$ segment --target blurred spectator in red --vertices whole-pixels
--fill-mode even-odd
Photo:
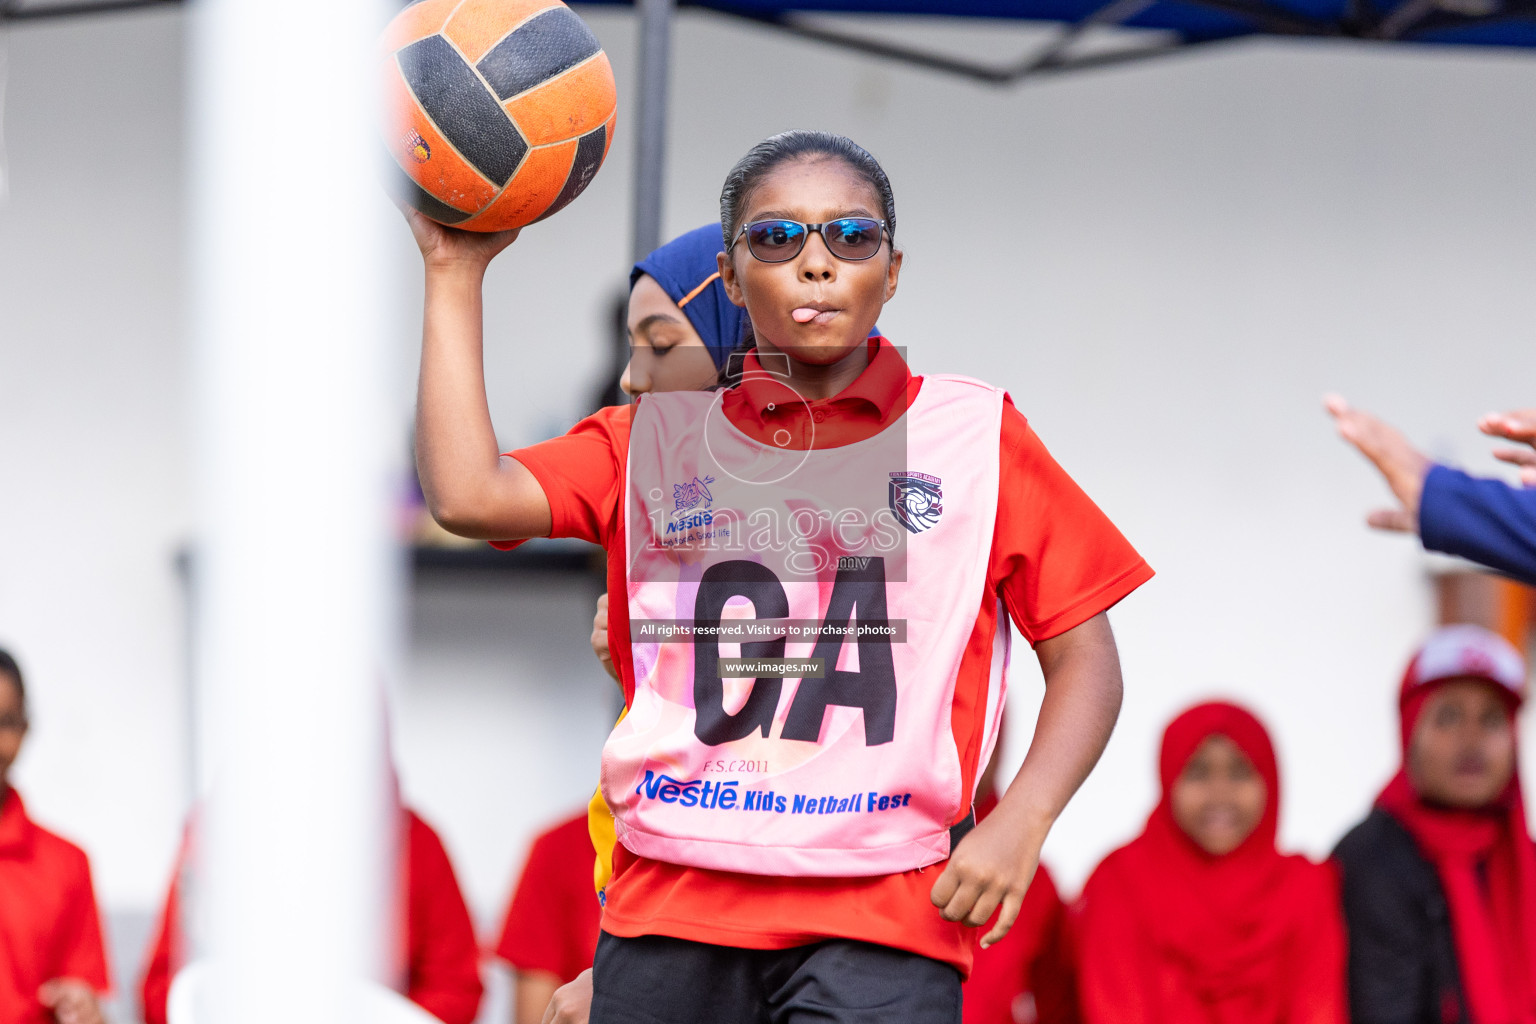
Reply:
[[[592,966],[600,929],[601,907],[594,889],[595,850],[589,832],[587,808],[536,837],[514,890],[495,953],[515,970],[514,1024],[540,1024],[557,988],[571,982]]]
[[[7,1024],[104,1024],[99,999],[110,987],[99,917],[86,854],[77,846],[30,821],[18,793],[9,784],[9,771],[20,751],[28,729],[26,690],[21,668],[10,654],[0,649],[0,1022]]]
[[[1184,711],[1165,731],[1160,760],[1162,795],[1141,836],[1108,856],[1088,879],[1074,919],[1083,1018],[1090,1024],[1347,1024],[1344,929],[1333,870],[1296,855],[1281,855],[1275,845],[1280,800],[1279,777],[1273,746],[1263,726],[1251,713],[1230,703],[1213,702]]]
[[[403,809],[404,845],[401,883],[406,893],[404,949],[405,968],[404,993],[408,999],[447,1024],[471,1024],[477,1016],[483,990],[478,968],[479,953],[470,916],[445,849],[439,836],[413,811]],[[169,989],[177,971],[187,963],[190,955],[182,917],[182,889],[195,827],[190,827],[174,872],[156,937],[146,963],[140,991],[145,1024],[166,1024]]]

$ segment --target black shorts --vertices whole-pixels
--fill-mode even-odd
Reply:
[[[961,1017],[961,976],[954,967],[927,957],[879,945],[847,940],[832,940],[781,950],[744,949],[659,936],[623,938],[601,933],[594,963],[594,995],[589,1024],[893,1024],[959,1024]]]

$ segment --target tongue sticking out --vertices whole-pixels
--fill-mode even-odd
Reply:
[[[808,307],[801,307],[792,312],[793,319],[798,323],[808,323],[814,320],[820,323],[824,323],[830,320],[835,311],[823,311]]]

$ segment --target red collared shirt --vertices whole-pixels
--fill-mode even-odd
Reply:
[[[795,450],[838,447],[864,440],[893,424],[905,413],[920,388],[920,378],[913,377],[897,349],[884,339],[876,337],[868,341],[869,365],[852,383],[832,398],[807,401],[795,391],[786,375],[774,372],[786,357],[770,354],[760,358],[756,350],[745,356],[742,384],[722,394],[722,412],[742,431],[762,443]]]
[[[607,890],[602,929],[620,937],[656,934],[745,948],[786,948],[836,937],[871,942],[920,953],[970,971],[974,930],[943,920],[928,898],[944,862],[900,874],[867,878],[785,878],[689,868],[637,857],[621,846],[614,851],[614,873]],[[1000,499],[986,584],[1030,643],[1057,636],[1108,609],[1152,576],[1151,568],[1053,459],[1010,401],[1004,405],[1000,442]],[[721,396],[722,411],[744,433],[787,448],[836,447],[867,438],[898,419],[922,386],[892,345],[872,338],[870,365],[850,386],[831,398],[805,402],[765,375],[755,355],[746,359],[747,381]],[[626,593],[623,497],[632,406],[604,408],[558,438],[510,453],[537,477],[551,506],[553,537],[577,537],[606,548],[609,592]],[[997,622],[997,601],[978,600],[981,608],[958,673],[951,722],[967,791],[979,768],[990,665]],[[628,701],[633,696],[634,680],[627,606],[610,602],[610,645]]]
[[[8,1024],[53,1024],[53,1015],[38,1002],[37,991],[44,982],[60,978],[79,979],[104,994],[110,987],[106,958],[87,856],[79,847],[33,823],[27,816],[20,795],[12,789],[0,799],[0,1020]]]

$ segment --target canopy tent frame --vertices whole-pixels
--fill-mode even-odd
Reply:
[[[1176,52],[1186,47],[1260,34],[1402,42],[1457,42],[1446,34],[1512,22],[1536,22],[1536,0],[1408,0],[1382,8],[1373,0],[1345,0],[1338,15],[1309,13],[1277,0],[1178,0],[1179,8],[1212,12],[1235,20],[1217,31],[1173,29],[1176,41],[1069,59],[1062,55],[1091,28],[1123,26],[1163,0],[1112,0],[1071,17],[1042,11],[1031,14],[1018,3],[1016,13],[992,13],[965,5],[896,3],[879,8],[810,2],[750,5],[742,1],[690,0],[675,4],[668,0],[666,20],[653,13],[658,0],[571,0],[575,3],[637,7],[642,26],[652,25],[651,44],[663,41],[654,28],[670,20],[670,8],[708,10],[814,40],[999,85],[1015,83],[1036,74],[1101,66]],[[1062,23],[1061,31],[1042,50],[1007,65],[988,65],[889,42],[818,24],[804,17],[808,12],[880,14],[914,13],[942,17],[994,17],[1007,20],[1032,20]],[[0,0],[0,22],[41,20],[183,4],[186,0]],[[1466,42],[1501,44],[1500,40],[1467,39]],[[1502,45],[1532,45],[1525,38]]]
[[[969,60],[842,31],[788,14],[770,14],[715,5],[692,5],[765,26],[802,38],[957,76],[996,86],[1012,85],[1032,76],[1103,67],[1182,53],[1200,45],[1239,37],[1163,40],[1084,55],[1068,56],[1066,51],[1093,28],[1118,25],[1120,10],[1145,8],[1152,0],[1113,0],[1087,18],[1065,25],[1048,44],[1012,63],[998,65]]]
[[[185,0],[68,0],[64,2],[39,5],[24,5],[18,0],[0,0],[0,24],[11,22],[41,21],[154,7],[180,6]]]
[[[1065,22],[1049,43],[1009,64],[992,64],[970,60],[868,37],[808,20],[802,11],[784,10],[769,11],[707,1],[685,4],[773,28],[803,38],[1000,86],[1012,85],[1036,76],[1096,68],[1185,53],[1211,43],[1226,42],[1261,34],[1297,37],[1349,39],[1386,42],[1413,41],[1417,36],[1465,29],[1516,20],[1536,20],[1536,3],[1531,0],[1411,0],[1384,11],[1371,0],[1348,0],[1342,17],[1315,17],[1268,0],[1186,0],[1187,4],[1247,21],[1252,27],[1211,34],[1176,33],[1175,38],[1073,56],[1068,51],[1093,29],[1120,27],[1153,5],[1157,0],[1110,0],[1076,20]]]

